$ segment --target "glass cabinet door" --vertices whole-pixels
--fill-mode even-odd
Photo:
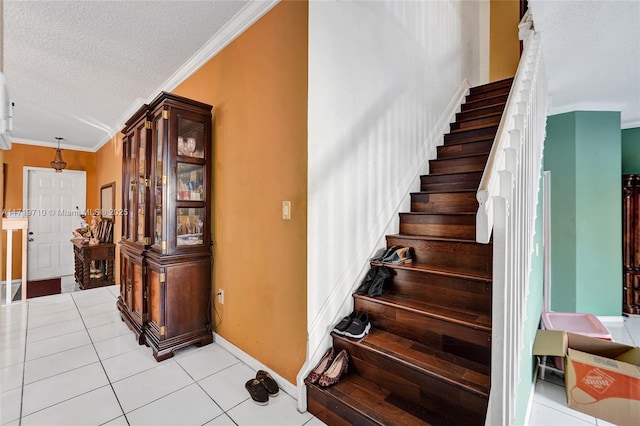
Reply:
[[[154,182],[153,189],[154,193],[153,200],[154,212],[153,210],[154,234],[154,239],[153,244],[164,250],[163,245],[164,238],[163,231],[164,224],[163,219],[164,179],[164,169],[163,156],[164,152],[162,143],[164,130],[164,119],[160,116],[154,120],[154,140],[157,141],[154,155],[155,159]]]
[[[177,148],[177,152],[179,156],[193,157],[198,158],[204,158],[204,123],[190,120],[183,117],[178,117],[178,127]]]
[[[146,187],[145,182],[147,178],[146,169],[146,153],[147,146],[146,133],[144,130],[144,122],[142,128],[137,130],[139,142],[138,149],[138,155],[137,186],[137,236],[136,241],[140,243],[145,244],[146,231],[145,227],[146,219]]]
[[[135,240],[134,236],[137,231],[136,228],[136,216],[137,212],[136,191],[137,172],[136,163],[137,154],[135,132],[132,132],[129,141],[129,147],[130,151],[129,156],[128,171],[129,183],[128,191],[129,197],[128,224],[127,231],[128,229],[127,239],[131,241]]]
[[[176,222],[177,246],[184,246],[203,245],[203,231],[205,208],[177,208]]]
[[[176,175],[177,179],[177,200],[205,201],[204,186],[204,180],[205,166],[186,163],[178,163]]]

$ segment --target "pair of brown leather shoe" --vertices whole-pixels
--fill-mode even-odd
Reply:
[[[348,353],[343,349],[336,357],[333,347],[332,347],[327,350],[318,364],[307,377],[307,381],[313,384],[317,383],[320,387],[326,387],[339,382],[342,375],[347,372],[349,358]]]
[[[245,387],[249,393],[254,402],[259,405],[264,405],[268,404],[269,398],[279,395],[279,387],[277,383],[269,373],[263,370],[258,370],[255,378],[250,380],[245,383]]]

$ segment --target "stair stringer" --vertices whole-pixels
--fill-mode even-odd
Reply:
[[[319,361],[326,350],[332,343],[330,332],[337,321],[352,312],[354,303],[352,295],[369,268],[369,260],[377,249],[386,246],[386,235],[395,233],[399,227],[399,212],[410,211],[411,193],[420,187],[420,175],[429,174],[429,161],[437,157],[437,147],[444,144],[443,135],[449,132],[449,123],[453,122],[471,88],[469,81],[465,78],[460,84],[441,115],[422,144],[422,152],[427,153],[421,157],[416,156],[415,166],[406,172],[399,189],[389,198],[377,216],[375,224],[370,227],[366,241],[358,246],[362,247],[341,274],[341,279],[334,285],[315,317],[307,316],[308,334],[306,352],[306,359],[296,378],[298,410],[302,412],[307,411],[307,390],[304,380]],[[307,304],[309,307],[309,298],[315,296],[307,281]]]

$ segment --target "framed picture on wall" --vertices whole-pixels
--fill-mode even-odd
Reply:
[[[101,186],[100,195],[100,204],[101,216],[106,219],[114,220],[115,196],[115,181]]]

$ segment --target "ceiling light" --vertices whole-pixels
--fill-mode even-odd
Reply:
[[[62,160],[62,158],[60,146],[60,141],[64,139],[65,138],[59,137],[55,137],[58,143],[58,145],[55,153],[54,160],[50,162],[50,165],[55,169],[56,173],[59,173],[66,167],[67,163]]]

